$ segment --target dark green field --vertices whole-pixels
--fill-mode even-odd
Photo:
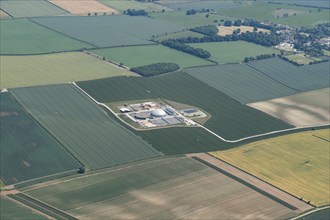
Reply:
[[[153,147],[165,154],[171,155],[202,152],[212,151],[217,149],[220,150],[225,150],[235,145],[233,144],[227,143],[219,139],[215,136],[209,133],[205,130],[201,128],[169,128],[165,129],[159,129],[147,131],[140,131],[135,133],[139,135],[148,142],[152,144]]]
[[[86,166],[93,169],[115,165],[161,155],[157,151],[139,137],[123,127],[111,118],[95,103],[74,86],[67,84],[55,85],[12,89],[10,92],[18,101],[38,122],[54,136],[74,155]]]
[[[330,212],[330,208],[326,208],[326,209],[321,210],[305,216],[297,219],[298,220],[329,220]]]
[[[63,172],[71,170],[78,169],[81,165],[46,131],[30,116],[28,115],[8,93],[2,92],[1,95],[1,135],[0,133],[1,141],[0,149],[1,151],[1,180],[7,185],[14,184],[23,181],[45,176]]]
[[[299,67],[277,58],[272,58],[274,59],[269,59],[248,63],[249,66],[261,72],[267,76],[287,86],[295,89],[299,91],[307,91],[325,88],[329,87],[330,83],[329,62],[318,64],[310,65]]]
[[[6,54],[10,55],[15,54],[32,54],[49,53],[62,51],[66,51],[79,50],[85,48],[92,48],[92,46],[88,44],[75,40],[38,25],[28,20],[24,19],[13,19],[9,20],[1,20],[0,23],[0,54]]]
[[[292,127],[292,126],[266,114],[243,105],[215,89],[210,87],[196,79],[184,73],[177,72],[177,73],[163,75],[158,77],[142,78],[115,78],[103,80],[97,80],[79,83],[82,88],[99,101],[107,103],[117,101],[122,101],[138,99],[146,99],[158,97],[177,102],[197,107],[211,114],[211,119],[204,124],[208,128],[226,139],[238,139],[253,135],[264,133],[276,130],[280,130]]]
[[[40,18],[32,19],[33,21],[69,36],[99,47],[109,47],[126,45],[153,44],[153,42],[146,40],[152,37],[152,35],[157,35],[173,32],[184,30],[183,26],[162,21],[139,16],[135,17],[119,15],[115,15],[113,16],[75,17],[74,16],[68,17],[62,17]]]
[[[290,88],[281,84],[246,65],[238,64],[230,64],[226,65],[194,68],[185,70],[187,73],[224,93],[233,98],[244,104],[248,103],[280,97],[290,95],[297,93],[297,91]]]

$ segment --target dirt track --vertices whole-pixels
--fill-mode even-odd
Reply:
[[[314,208],[314,207],[281,190],[255,177],[245,172],[210,155],[206,153],[199,153],[195,154],[188,154],[187,157],[194,157],[202,160],[217,167],[226,172],[242,180],[247,183],[252,185],[270,195],[296,208],[295,212],[298,214],[299,213],[305,212],[309,210]]]

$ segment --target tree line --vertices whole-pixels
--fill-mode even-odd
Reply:
[[[178,41],[174,39],[168,39],[170,40],[165,40],[161,42],[162,45],[178,50],[183,52],[188,53],[195,56],[206,59],[210,57],[211,55],[209,52],[203,49],[199,48],[195,48],[185,44],[185,43]]]
[[[145,12],[147,11],[141,9],[141,10],[132,9],[128,9],[122,13],[126,14],[124,15],[137,16],[148,16],[148,12]]]
[[[170,40],[173,41],[178,42],[183,44],[188,43],[194,43],[215,42],[221,42],[232,41],[236,41],[240,40],[254,43],[259,45],[268,46],[273,46],[277,45],[283,40],[282,37],[273,33],[253,32],[247,32],[245,33],[228,35],[224,36],[215,35],[211,36],[204,36],[200,38],[198,37],[191,37],[191,36],[183,38],[174,39]]]
[[[147,77],[159,75],[164,73],[173,72],[180,69],[179,65],[174,63],[157,63],[153,64],[147,65],[131,68],[131,72],[132,71],[141,75],[145,77]]]
[[[188,29],[191,31],[199,33],[206,35],[212,36],[217,35],[219,31],[217,27],[214,25],[204,25],[206,26],[202,26]]]

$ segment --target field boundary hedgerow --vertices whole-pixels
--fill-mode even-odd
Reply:
[[[80,39],[78,39],[63,33],[51,28],[40,23],[35,22],[35,21],[30,18],[28,19],[26,19],[34,23],[35,24],[36,24],[47,29],[55,32],[71,39],[87,44],[95,48],[100,48],[97,46],[92,44],[92,43],[84,41]],[[87,49],[86,47],[85,49]]]
[[[285,193],[288,194],[293,197],[311,206],[316,207],[316,206],[312,204],[308,204],[308,201],[301,199],[295,195],[286,191],[281,188],[276,186],[273,184],[268,182],[261,178],[254,175],[253,174],[246,171],[245,170],[238,167],[233,164],[221,159],[222,158],[217,157],[213,155],[210,152],[206,153],[206,154],[232,167],[233,167],[238,170],[259,180]]]
[[[9,195],[9,198],[13,199],[20,202],[29,207],[33,209],[35,209],[43,213],[56,219],[65,220],[78,220],[78,219],[61,210],[43,202],[39,200],[27,195],[23,193],[17,193],[19,194],[15,194]]]
[[[272,77],[260,70],[252,66],[247,64],[247,66],[248,66],[258,72],[259,72],[263,75],[273,80],[282,85],[294,90],[298,92],[303,92],[299,90],[284,83],[279,80],[274,78],[275,77]]]
[[[227,171],[203,159],[197,156],[192,156],[191,158],[223,174],[240,183],[250,188],[267,197],[294,211],[298,209],[298,208],[279,198],[254,185],[243,179],[239,177],[234,174]],[[245,173],[249,175],[249,173],[243,172]],[[264,182],[267,184],[269,183]]]

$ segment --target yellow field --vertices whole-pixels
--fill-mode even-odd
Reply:
[[[252,174],[288,192],[313,204],[318,206],[330,204],[330,175],[329,168],[330,160],[329,141],[323,140],[329,138],[330,132],[329,128],[324,130],[303,132],[251,143],[235,149],[224,151],[212,152],[211,154]]]
[[[248,31],[251,32],[253,32],[253,27],[247,26],[233,26],[229,27],[223,26],[218,26],[219,33],[217,34],[221,36],[229,35],[233,34],[233,31],[239,28],[241,31],[241,33],[244,33]],[[269,33],[270,31],[265,29],[259,28],[258,28],[257,32],[259,32],[261,31],[265,33]]]
[[[49,2],[50,2],[65,10],[71,12],[69,13],[73,14],[100,13],[108,13],[106,14],[118,13],[118,11],[114,9],[104,5],[101,3],[95,0],[83,0],[85,1],[77,0],[49,0]]]

